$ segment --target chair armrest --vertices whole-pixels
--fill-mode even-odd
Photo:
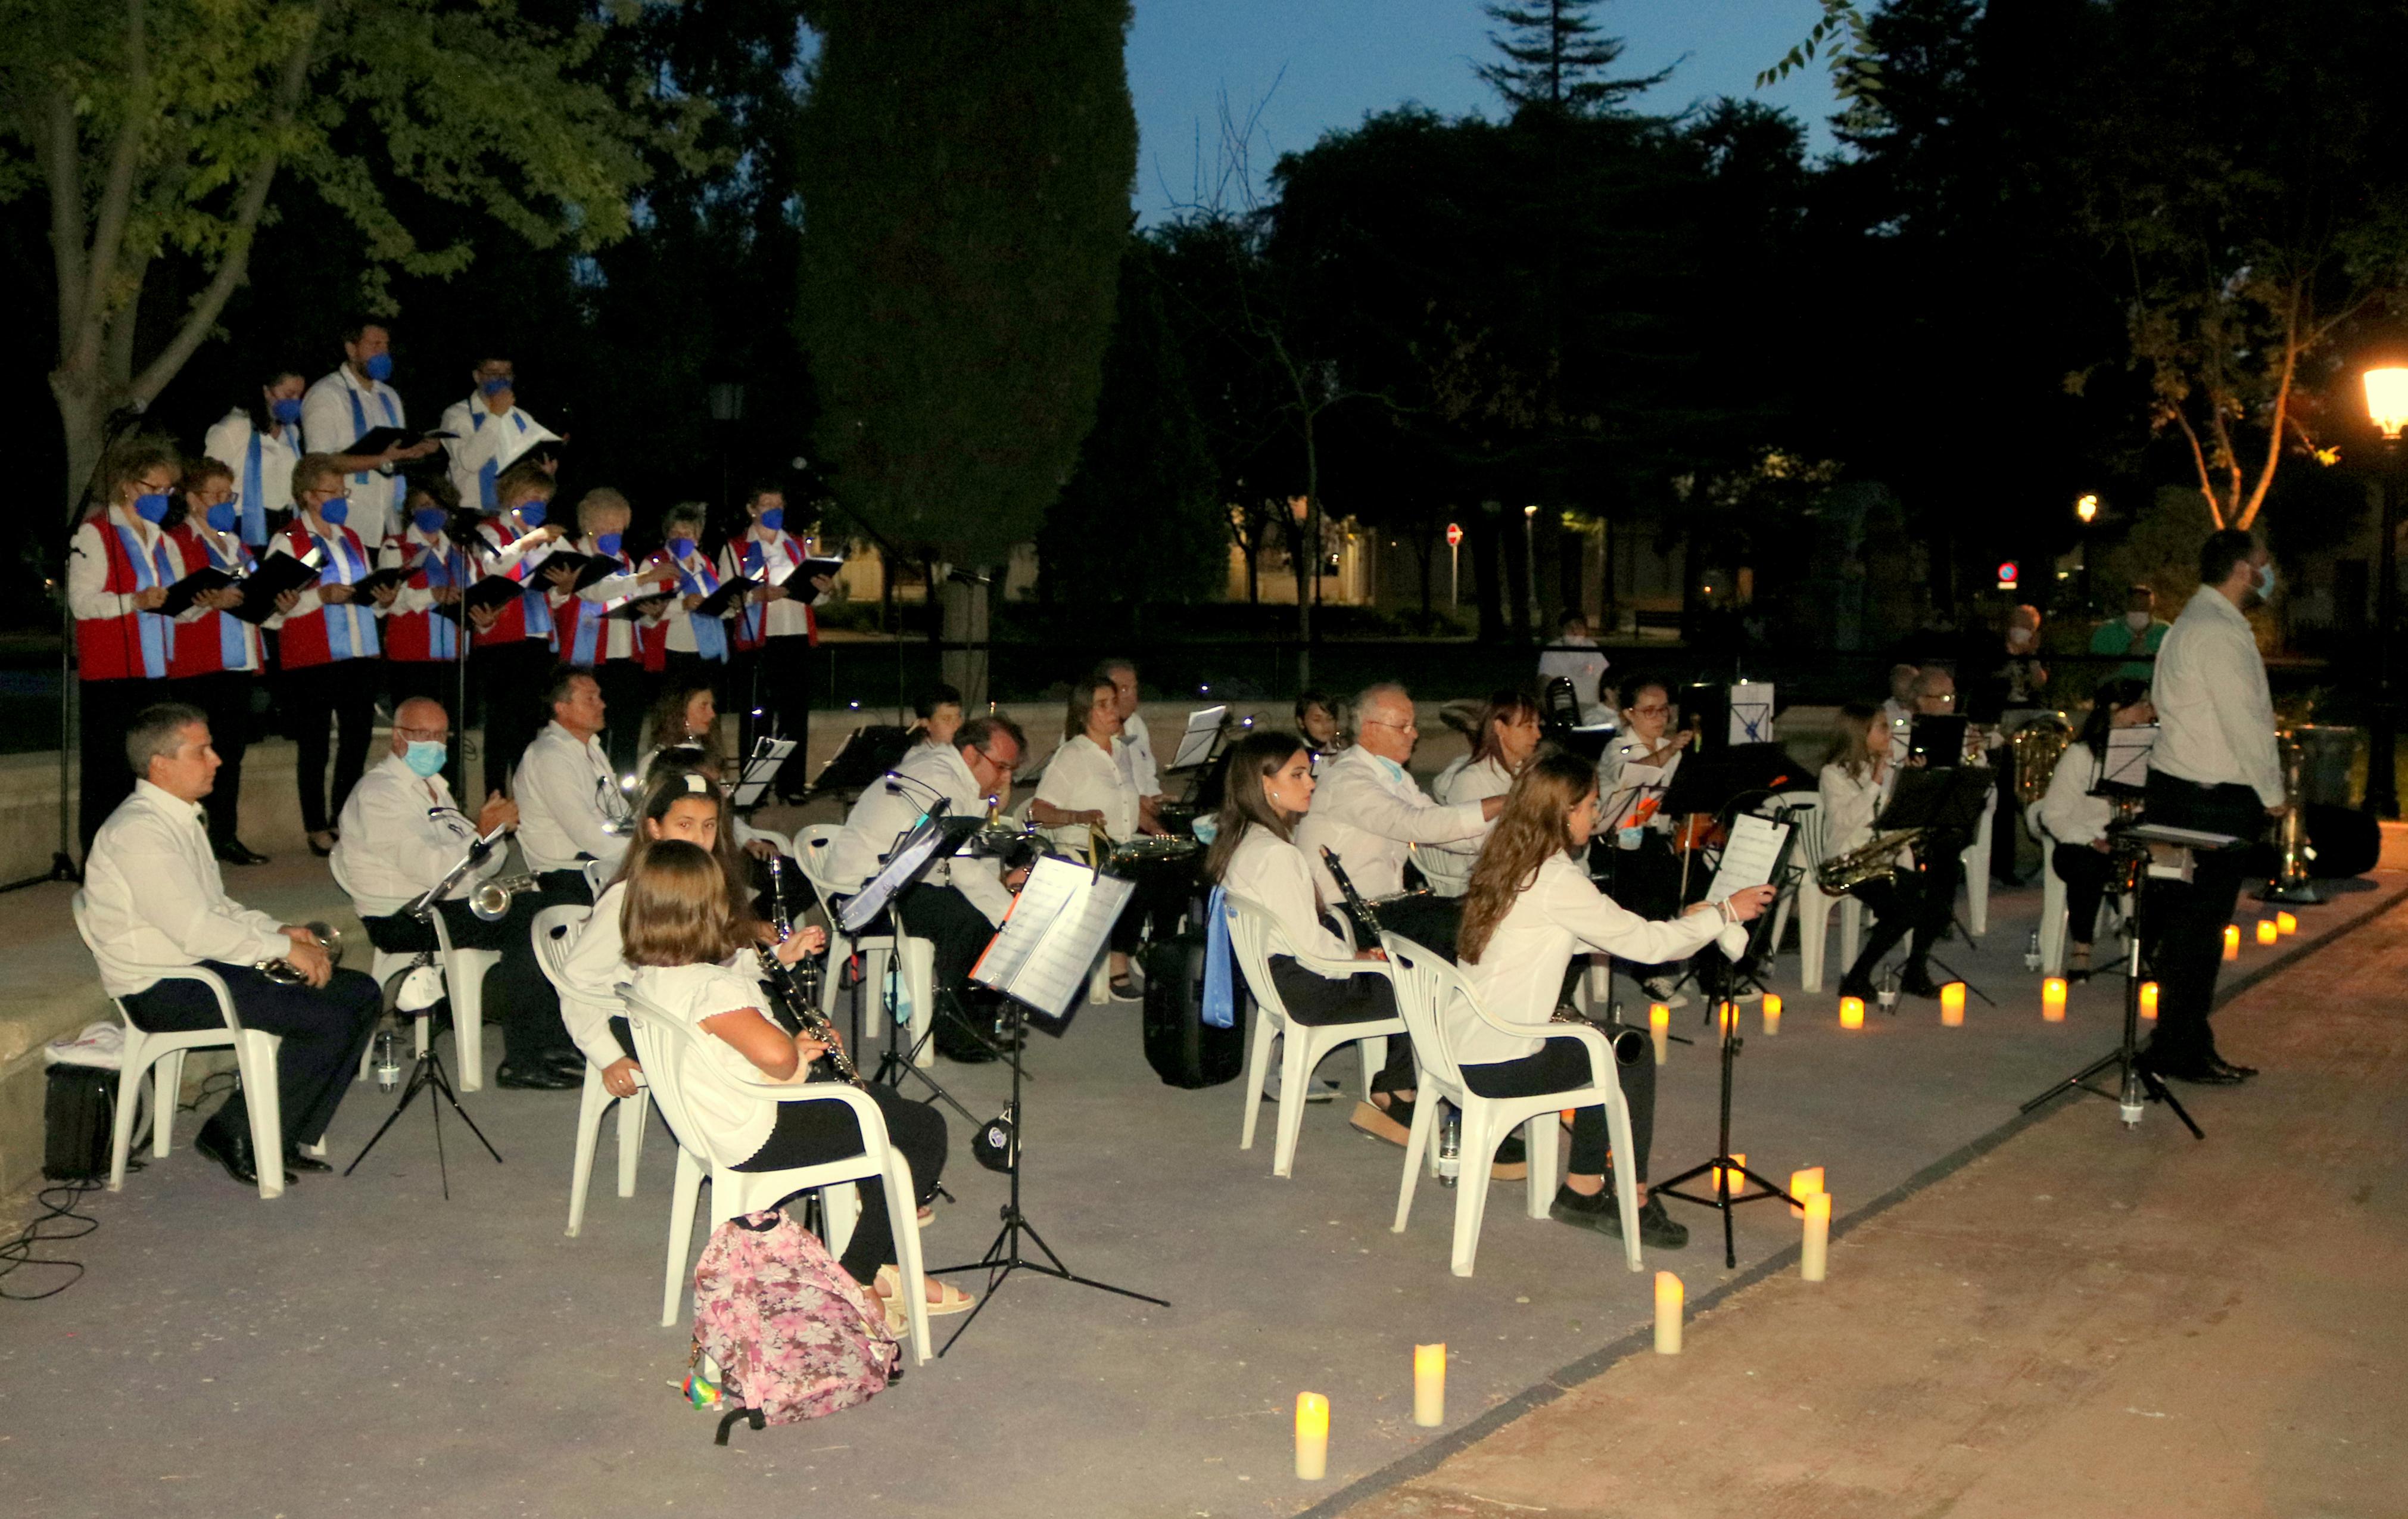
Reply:
[[[1387,963],[1382,960],[1349,959],[1341,960],[1297,952],[1290,952],[1290,957],[1300,967],[1326,977],[1341,978],[1358,974],[1373,973],[1383,975],[1388,973]]]
[[[882,1142],[887,1139],[882,1116],[874,1100],[864,1091],[839,1080],[807,1082],[779,1082],[771,1081],[727,1078],[728,1084],[742,1092],[776,1103],[824,1101],[840,1102],[852,1109],[865,1137]]]

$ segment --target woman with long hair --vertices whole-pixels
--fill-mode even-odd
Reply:
[[[1443,805],[1457,805],[1503,795],[1538,750],[1542,737],[1538,704],[1523,691],[1499,689],[1471,709],[1461,725],[1473,745],[1468,754],[1441,770],[1429,790],[1433,799]],[[1445,843],[1419,845],[1415,852],[1415,864],[1439,896],[1454,897],[1462,896],[1485,839],[1482,838]],[[1451,712],[1446,721],[1455,725],[1456,719]]]
[[[1458,968],[1489,1016],[1518,1030],[1509,1034],[1460,1005],[1446,1010],[1447,1031],[1468,1088],[1486,1097],[1534,1096],[1587,1086],[1593,1077],[1587,1047],[1579,1039],[1549,1034],[1575,953],[1604,953],[1646,964],[1672,960],[1703,949],[1727,926],[1758,917],[1775,896],[1772,886],[1752,888],[1664,922],[1641,919],[1600,893],[1578,862],[1598,824],[1598,788],[1594,767],[1580,755],[1559,752],[1540,756],[1517,777],[1471,878],[1456,948]],[[1574,1110],[1569,1173],[1549,1211],[1560,1222],[1618,1237],[1622,1227],[1610,1183],[1610,1142],[1602,1108],[1591,1104]],[[1634,1182],[1643,1190],[1652,1141],[1654,1067],[1645,1060],[1622,1069],[1636,1154],[1628,1157]],[[1649,1195],[1641,1212],[1641,1240],[1657,1248],[1679,1248],[1688,1233]]]
[[[800,1082],[830,1046],[808,1033],[790,1033],[767,1015],[769,1001],[750,957],[753,927],[728,896],[724,862],[697,842],[662,838],[644,849],[621,884],[625,894],[616,918],[624,955],[638,990],[661,1010],[703,1036],[704,1057],[736,1079]],[[866,1140],[851,1108],[835,1102],[724,1103],[705,1099],[684,1104],[690,1122],[704,1128],[715,1148],[750,1156],[736,1168],[754,1172],[822,1164],[861,1154]],[[882,1187],[859,1187],[860,1215],[840,1262],[872,1309],[891,1323],[898,1316],[894,1228]],[[909,1165],[919,1199],[932,1198],[945,1155],[945,1122],[931,1106],[898,1101],[880,1103],[893,1146]],[[930,1311],[955,1313],[972,1306],[968,1296],[931,1277],[928,1283]]]
[[[1877,990],[1872,972],[1901,939],[1910,939],[1910,956],[1900,976],[1900,987],[1916,996],[1938,996],[1926,967],[1928,954],[1948,924],[1955,890],[1955,872],[1928,876],[1915,868],[1912,853],[1900,850],[1897,876],[1865,881],[1852,892],[1874,914],[1875,922],[1856,960],[1842,979],[1839,995],[1873,1000]],[[1840,708],[1838,748],[1818,777],[1819,803],[1825,828],[1825,860],[1836,857],[1869,842],[1875,833],[1875,821],[1891,795],[1897,775],[1891,724],[1882,709],[1865,702],[1850,702]]]
[[[2070,975],[2087,976],[2097,917],[2112,872],[2108,827],[2114,818],[2112,801],[2092,795],[2103,770],[2110,730],[2153,724],[2156,716],[2147,681],[2121,677],[2103,682],[2093,695],[2093,704],[2081,734],[2061,754],[2038,810],[2038,820],[2048,842],[2048,865],[2066,885]]]
[[[1303,740],[1292,733],[1253,732],[1231,747],[1224,800],[1203,870],[1210,879],[1272,917],[1279,924],[1290,952],[1268,956],[1268,970],[1281,1002],[1292,1019],[1310,1027],[1396,1018],[1393,986],[1382,973],[1328,978],[1297,963],[1295,951],[1328,959],[1382,959],[1376,947],[1354,952],[1325,924],[1312,872],[1293,838],[1294,824],[1309,807],[1314,789],[1312,756]],[[1386,1068],[1374,1078],[1371,1111],[1358,1110],[1354,1123],[1367,1132],[1402,1144],[1412,1123],[1415,1073],[1409,1039],[1390,1039]]]
[[[1049,761],[1032,799],[1030,816],[1039,824],[1054,830],[1054,840],[1082,849],[1092,846],[1091,829],[1100,829],[1108,840],[1124,843],[1144,831],[1141,800],[1130,773],[1120,766],[1112,748],[1125,724],[1114,681],[1101,674],[1072,682],[1065,723],[1065,740]],[[1131,972],[1131,958],[1147,923],[1154,923],[1158,939],[1172,931],[1191,892],[1183,871],[1148,870],[1137,879],[1135,891],[1113,929],[1110,948],[1110,987],[1115,999],[1130,1000],[1141,995]]]
[[[708,682],[695,678],[671,678],[665,683],[642,721],[638,778],[646,778],[654,759],[666,750],[687,749],[706,753],[717,762],[717,712],[714,688]]]

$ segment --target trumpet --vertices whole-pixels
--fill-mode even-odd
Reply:
[[[281,985],[298,985],[307,982],[307,974],[286,958],[280,956],[256,961],[253,968],[272,982]],[[331,967],[340,967],[344,953],[343,938],[339,931],[322,922],[311,922],[304,924],[317,943],[327,953]]]
[[[539,883],[532,874],[499,877],[480,883],[467,898],[469,909],[476,917],[486,922],[497,922],[508,916],[514,895],[539,890]]]

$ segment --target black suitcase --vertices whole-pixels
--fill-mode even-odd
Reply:
[[[1233,997],[1232,1025],[1225,1030],[1203,1022],[1203,981],[1206,942],[1201,933],[1154,942],[1144,954],[1145,988],[1142,1032],[1144,1053],[1150,1065],[1166,1084],[1189,1090],[1217,1085],[1235,1080],[1243,1067],[1245,1029],[1252,1017],[1252,1000],[1233,962],[1230,967]]]

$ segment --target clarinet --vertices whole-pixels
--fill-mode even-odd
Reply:
[[[773,953],[758,956],[784,1016],[777,1020],[790,1033],[804,1034],[826,1046],[825,1057],[838,1077],[866,1090],[867,1085],[847,1053],[832,1023],[819,1010],[820,977],[816,965],[806,968],[783,965]],[[772,910],[771,926],[781,943],[792,935],[793,925],[783,899],[782,860],[770,859]]]
[[[1326,867],[1344,898],[1349,910],[1375,937],[1383,931],[1370,904],[1353,885],[1336,853],[1325,844],[1321,853]]]

